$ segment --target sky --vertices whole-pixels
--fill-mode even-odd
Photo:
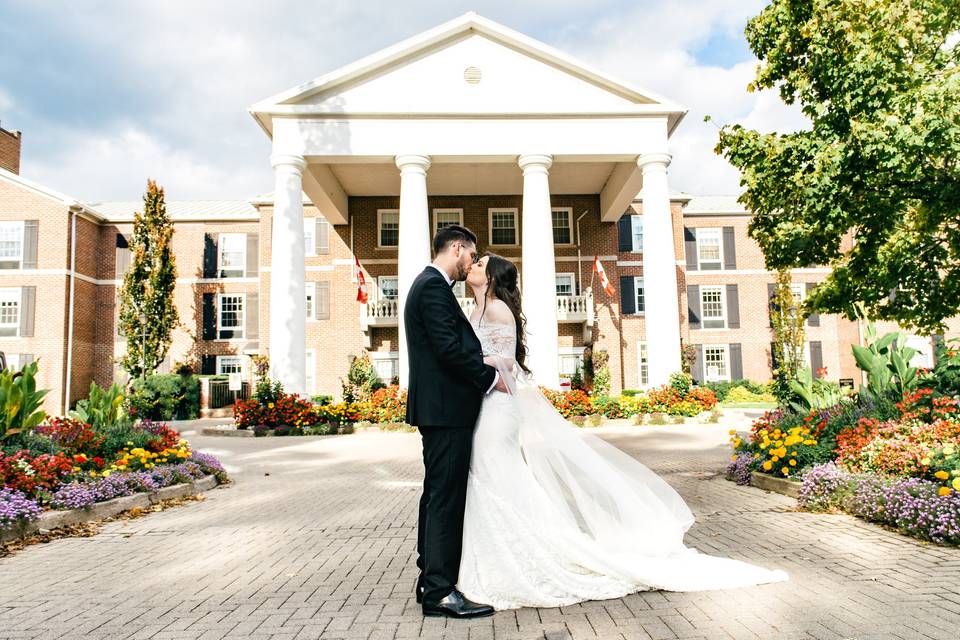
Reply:
[[[774,92],[747,93],[757,63],[742,34],[746,24],[766,3],[752,0],[583,0],[396,1],[178,0],[75,0],[71,2],[0,0],[0,127],[24,131],[21,175],[85,202],[140,199],[148,176],[164,185],[168,200],[248,198],[271,190],[270,141],[246,111],[251,104],[351,62],[471,10],[560,49],[616,77],[667,97],[691,110],[671,138],[670,188],[694,194],[739,194],[739,173],[714,152],[719,124],[738,124],[766,131],[791,131],[805,126],[798,109],[785,107]]]

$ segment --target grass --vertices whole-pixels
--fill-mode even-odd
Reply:
[[[775,409],[778,405],[774,402],[723,402],[718,405],[723,408],[746,408],[769,409]]]

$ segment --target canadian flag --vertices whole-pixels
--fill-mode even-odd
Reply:
[[[366,304],[368,300],[368,297],[365,278],[358,258],[355,257],[357,272],[358,288],[357,297],[357,301],[362,304]]]
[[[601,286],[608,296],[615,296],[615,291],[607,276],[598,256],[595,256],[594,267],[594,271],[597,273],[599,280]]]

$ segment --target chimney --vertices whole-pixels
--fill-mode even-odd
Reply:
[[[19,175],[22,135],[21,131],[7,131],[0,125],[0,169],[3,169]]]

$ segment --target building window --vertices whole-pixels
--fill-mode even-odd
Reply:
[[[642,216],[633,215],[631,218],[632,244],[632,252],[639,253],[643,251],[643,220]]]
[[[518,244],[517,237],[517,221],[518,209],[490,209],[489,212],[491,244],[501,246],[514,246]]]
[[[463,226],[463,209],[434,209],[434,233],[438,232],[439,230],[452,225],[456,225]]]
[[[218,294],[218,339],[235,339],[244,337],[244,308],[245,294]]]
[[[730,380],[728,365],[728,347],[725,345],[705,346],[703,348],[705,382]]]
[[[305,282],[306,300],[306,320],[316,320],[316,282]]]
[[[559,372],[561,376],[566,379],[571,379],[579,365],[582,374],[583,366],[583,347],[575,348],[568,348],[566,352],[559,353]]]
[[[556,281],[556,296],[571,296],[575,295],[575,278],[573,273],[558,273],[555,275]]]
[[[637,343],[638,359],[638,378],[640,386],[645,387],[649,384],[649,376],[647,350],[647,345],[645,341],[641,341]]]
[[[307,349],[305,352],[305,384],[307,393],[311,396],[316,395],[316,351],[313,349]]]
[[[382,248],[387,247],[397,247],[399,238],[399,210],[378,210],[378,246]]]
[[[398,299],[398,278],[395,276],[379,276],[379,288],[380,300],[394,300]]]
[[[0,222],[0,268],[20,268],[22,264],[23,251],[24,221],[9,221],[7,222]]]
[[[702,325],[704,329],[717,328],[725,328],[725,311],[724,286],[714,286],[702,285],[700,288],[701,297]]]
[[[246,234],[220,234],[218,243],[219,255],[219,277],[243,277],[245,274],[246,256]]]
[[[304,234],[305,256],[316,256],[316,233],[317,223],[316,218],[304,218]]]
[[[700,270],[717,270],[721,269],[722,262],[721,243],[721,228],[696,228],[696,235],[698,262]]]
[[[569,245],[573,243],[572,236],[572,208],[565,207],[559,208],[552,208],[553,235],[555,245]]]
[[[374,369],[380,381],[386,384],[391,384],[399,374],[399,354],[396,352],[371,352],[370,355]]]
[[[644,277],[634,277],[635,313],[640,314],[645,313],[645,302]]]
[[[241,356],[217,356],[216,363],[217,367],[216,368],[217,375],[226,375],[234,373],[243,373],[243,361]]]
[[[19,332],[20,310],[21,290],[17,288],[0,289],[0,336],[8,337],[17,336]]]

